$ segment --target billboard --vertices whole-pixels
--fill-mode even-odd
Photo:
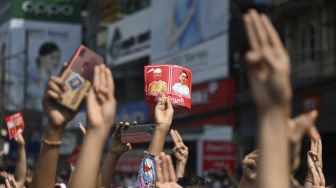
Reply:
[[[1,82],[3,77],[2,76],[3,70],[6,69],[6,64],[9,58],[10,58],[9,55],[10,39],[9,22],[6,22],[0,25],[0,78]],[[1,89],[1,85],[0,87]]]
[[[82,0],[16,0],[11,2],[11,17],[19,18],[23,18],[33,20],[59,21],[64,22],[80,22],[82,18],[81,17],[81,10],[83,2]]]
[[[18,54],[15,58],[11,59],[7,71],[9,74],[10,85],[8,97],[8,108],[12,110],[22,109],[25,102],[27,109],[42,110],[41,100],[49,78],[52,75],[58,75],[63,63],[68,61],[81,43],[81,26],[78,24],[73,24],[38,21],[31,21],[20,19],[13,19],[10,21],[11,39],[11,54]],[[24,87],[25,83],[27,87]]]
[[[228,75],[228,34],[229,8],[229,0],[178,0],[168,1],[152,0],[151,27],[151,64],[174,64],[184,66],[192,70],[194,75],[193,79],[193,83],[198,83],[213,79],[227,77]]]
[[[150,17],[149,13],[149,9],[146,9],[133,15],[129,16],[122,20],[118,22],[113,23],[108,27],[107,50],[106,56],[107,64],[112,67],[115,66],[130,62],[131,61],[149,55],[150,51],[150,25],[148,21]]]

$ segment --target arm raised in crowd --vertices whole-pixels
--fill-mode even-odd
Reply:
[[[65,83],[60,77],[52,76],[49,81],[47,89],[45,92],[43,100],[43,108],[47,115],[48,123],[47,128],[43,136],[43,140],[40,155],[34,170],[34,176],[32,182],[32,187],[37,188],[53,188],[55,183],[57,166],[59,151],[59,147],[61,143],[61,136],[64,129],[68,122],[73,118],[76,113],[58,104],[56,101],[62,98],[62,94],[65,90]]]
[[[177,160],[176,163],[176,172],[177,178],[182,178],[184,175],[187,162],[188,158],[188,148],[183,142],[183,140],[181,136],[178,132],[177,130],[171,130],[170,133],[171,136],[175,145],[173,149],[174,154]]]
[[[289,74],[290,76],[290,63],[288,55],[276,31],[266,16],[262,14],[258,14],[255,10],[250,10],[244,16],[244,20],[248,38],[251,48],[246,55],[246,63],[252,91],[258,111],[259,127],[259,132],[258,143],[260,150],[260,162],[258,170],[257,183],[257,187],[264,188],[288,188],[290,180],[289,149],[287,134],[288,124],[292,95]]]
[[[69,187],[78,188],[76,187],[87,188],[85,187],[91,188],[97,186],[99,170],[99,166],[104,144],[112,126],[115,117],[116,107],[116,101],[114,95],[114,84],[111,71],[103,65],[94,66],[94,75],[93,88],[89,92],[86,103],[87,103],[87,111],[88,125],[77,163],[71,181],[69,183]]]
[[[174,111],[171,103],[169,99],[164,94],[159,97],[159,98],[158,102],[155,108],[155,121],[156,125],[152,140],[150,143],[148,150],[148,153],[157,156],[163,151],[163,149],[166,137],[168,133],[172,122],[173,116]]]
[[[14,139],[16,140],[18,147],[18,157],[16,165],[15,174],[15,178],[18,188],[23,188],[26,179],[27,165],[26,156],[25,145],[25,141],[22,134],[22,130],[20,130],[19,129],[17,138]]]
[[[163,149],[166,137],[169,131],[172,122],[174,110],[168,97],[167,99],[163,93],[159,98],[158,102],[155,108],[155,121],[156,125],[152,139],[150,143],[147,151],[142,161],[139,169],[138,178],[138,186],[142,188],[145,187],[154,187],[156,183],[157,176],[156,175],[156,169],[154,160],[155,156],[159,156]]]
[[[117,126],[112,136],[112,138],[109,151],[104,161],[102,168],[102,174],[101,172],[102,178],[102,186],[107,188],[110,187],[111,181],[114,174],[117,163],[122,154],[130,150],[131,149],[131,145],[130,143],[124,144],[121,143],[121,135],[120,133],[121,129],[124,125],[124,123],[127,127],[128,122],[122,123],[124,122],[120,122]]]

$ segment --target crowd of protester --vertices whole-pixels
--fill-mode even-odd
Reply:
[[[115,125],[116,104],[114,79],[111,70],[104,65],[94,66],[94,73],[93,86],[86,96],[87,122],[81,126],[84,136],[75,162],[71,164],[71,174],[59,181],[60,175],[56,173],[62,134],[67,125],[77,113],[61,106],[55,101],[62,99],[62,94],[66,87],[62,79],[57,76],[51,76],[42,102],[44,110],[47,116],[48,123],[42,139],[39,157],[32,171],[27,169],[25,142],[21,132],[18,133],[16,140],[18,148],[18,158],[14,172],[4,171],[0,173],[2,179],[0,187],[13,188],[31,187],[38,188],[67,187],[71,188],[150,187],[168,188],[189,187],[206,187],[277,188],[301,187],[310,188],[319,188],[326,187],[326,182],[323,174],[322,153],[322,144],[320,136],[314,124],[318,114],[314,111],[304,113],[295,118],[291,118],[291,109],[292,91],[290,81],[290,58],[276,31],[267,17],[250,9],[243,17],[250,49],[246,53],[245,60],[252,92],[257,109],[258,119],[258,128],[257,145],[254,151],[245,156],[242,162],[242,176],[240,181],[224,169],[221,175],[209,174],[205,177],[193,175],[186,175],[185,170],[189,155],[187,147],[178,131],[171,129],[174,111],[169,98],[163,92],[159,97],[154,112],[156,125],[152,138],[141,162],[138,174],[121,174],[114,171],[117,163],[124,153],[132,149],[131,143],[122,144],[120,131],[123,126],[128,126],[127,123],[122,122]],[[300,165],[301,140],[305,135],[311,139],[311,146],[307,154],[307,176],[302,186],[293,175]],[[171,156],[163,152],[166,138],[171,135],[174,145]],[[107,154],[103,156],[103,145],[111,132],[112,137]],[[176,164],[172,163],[172,156],[176,159]]]

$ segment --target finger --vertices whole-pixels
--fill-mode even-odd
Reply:
[[[176,134],[174,130],[171,130],[170,133],[171,136],[175,145],[175,147],[178,143],[178,139]]]
[[[283,45],[277,32],[270,21],[267,17],[266,15],[262,14],[260,16],[262,24],[263,24],[269,39],[270,44],[275,47],[278,51],[280,53],[284,53],[285,51],[285,49]]]
[[[56,88],[55,91],[56,89],[62,91],[60,92],[64,92],[66,90],[66,86],[63,79],[61,77],[51,76],[49,83],[50,82],[51,82],[57,86],[55,87],[54,85],[53,88]]]
[[[183,143],[183,140],[181,136],[177,130],[174,130],[175,133],[177,137],[179,142]]]
[[[171,105],[170,97],[166,97],[166,102],[167,110],[173,110],[172,103]]]
[[[47,92],[47,96],[55,100],[61,100],[62,98],[61,94],[51,90],[48,90]]]
[[[95,96],[94,90],[95,89],[91,88],[88,93],[87,99],[86,103],[87,101],[87,114],[92,114],[97,113],[94,110],[94,108],[91,108],[97,105],[96,98],[96,94]]]
[[[253,27],[253,24],[251,16],[249,14],[245,14],[243,18],[244,23],[246,32],[247,33],[247,37],[251,48],[254,50],[259,50],[260,48],[258,43],[257,38],[255,31]]]
[[[60,75],[67,69],[68,65],[68,63],[66,62],[64,62],[61,68],[60,72],[59,76]]]
[[[320,138],[318,141],[318,147],[317,152],[321,160],[322,160],[322,142]]]
[[[245,59],[249,66],[249,63],[253,65],[259,62],[261,58],[261,54],[258,52],[254,50],[251,50],[247,52],[245,56]]]
[[[177,180],[173,164],[172,160],[169,154],[168,156],[167,154],[166,159],[167,163],[169,172],[169,180],[171,181],[175,181]]]
[[[320,186],[324,187],[325,185],[325,178],[323,172],[321,168],[317,168],[318,173],[320,178]]]
[[[48,82],[48,91],[52,91],[56,93],[60,96],[61,96],[64,91],[63,88],[62,90],[63,85],[61,86],[59,85],[55,82],[51,80]]]
[[[122,122],[120,122],[116,127],[114,132],[113,135],[114,136],[119,136],[121,132],[121,130],[123,127],[124,123]]]
[[[86,129],[82,123],[80,121],[79,123],[79,127],[83,135],[86,135]]]
[[[114,88],[115,90],[113,75],[110,69],[108,67],[106,70],[106,74],[107,88],[109,88],[111,95],[114,95]]]
[[[100,89],[98,89],[100,79],[99,76],[100,70],[99,66],[94,66],[94,73],[93,82],[93,86],[96,91]]]
[[[308,133],[307,133],[310,139],[315,140],[319,140],[320,139],[320,135],[315,126],[311,126],[308,131]]]
[[[102,64],[101,69],[101,74],[100,78],[101,82],[101,89],[105,89],[103,88],[109,89],[107,85],[107,74],[106,76],[107,70],[106,70],[107,68],[103,65],[105,64]]]
[[[317,152],[318,150],[317,140],[311,140],[311,151]]]
[[[244,165],[248,167],[256,168],[257,166],[257,164],[255,160],[249,159],[245,159],[243,162]]]
[[[127,151],[132,149],[132,147],[130,143],[127,143],[126,145]]]
[[[11,186],[8,178],[5,179],[6,188],[11,188]]]
[[[168,182],[169,180],[169,176],[168,163],[165,153],[161,152],[160,157],[161,155],[162,162],[162,166],[163,180],[164,182]]]
[[[268,41],[265,29],[263,24],[262,23],[260,16],[254,9],[250,9],[252,10],[249,10],[249,14],[251,15],[251,19],[253,24],[257,39],[258,43],[260,46],[260,47],[268,45]]]
[[[157,157],[155,158],[156,170],[158,182],[163,182],[164,181],[163,178],[162,169],[161,164],[159,160],[159,157]]]
[[[132,124],[134,126],[138,124],[138,122],[136,121],[132,121],[131,125]]]

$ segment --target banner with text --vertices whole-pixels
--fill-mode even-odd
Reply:
[[[150,51],[150,25],[148,21],[150,18],[149,9],[147,9],[142,11],[128,17],[118,22],[111,24],[108,28],[107,51],[106,56],[108,66],[115,66],[130,62],[131,61],[149,55]]]

